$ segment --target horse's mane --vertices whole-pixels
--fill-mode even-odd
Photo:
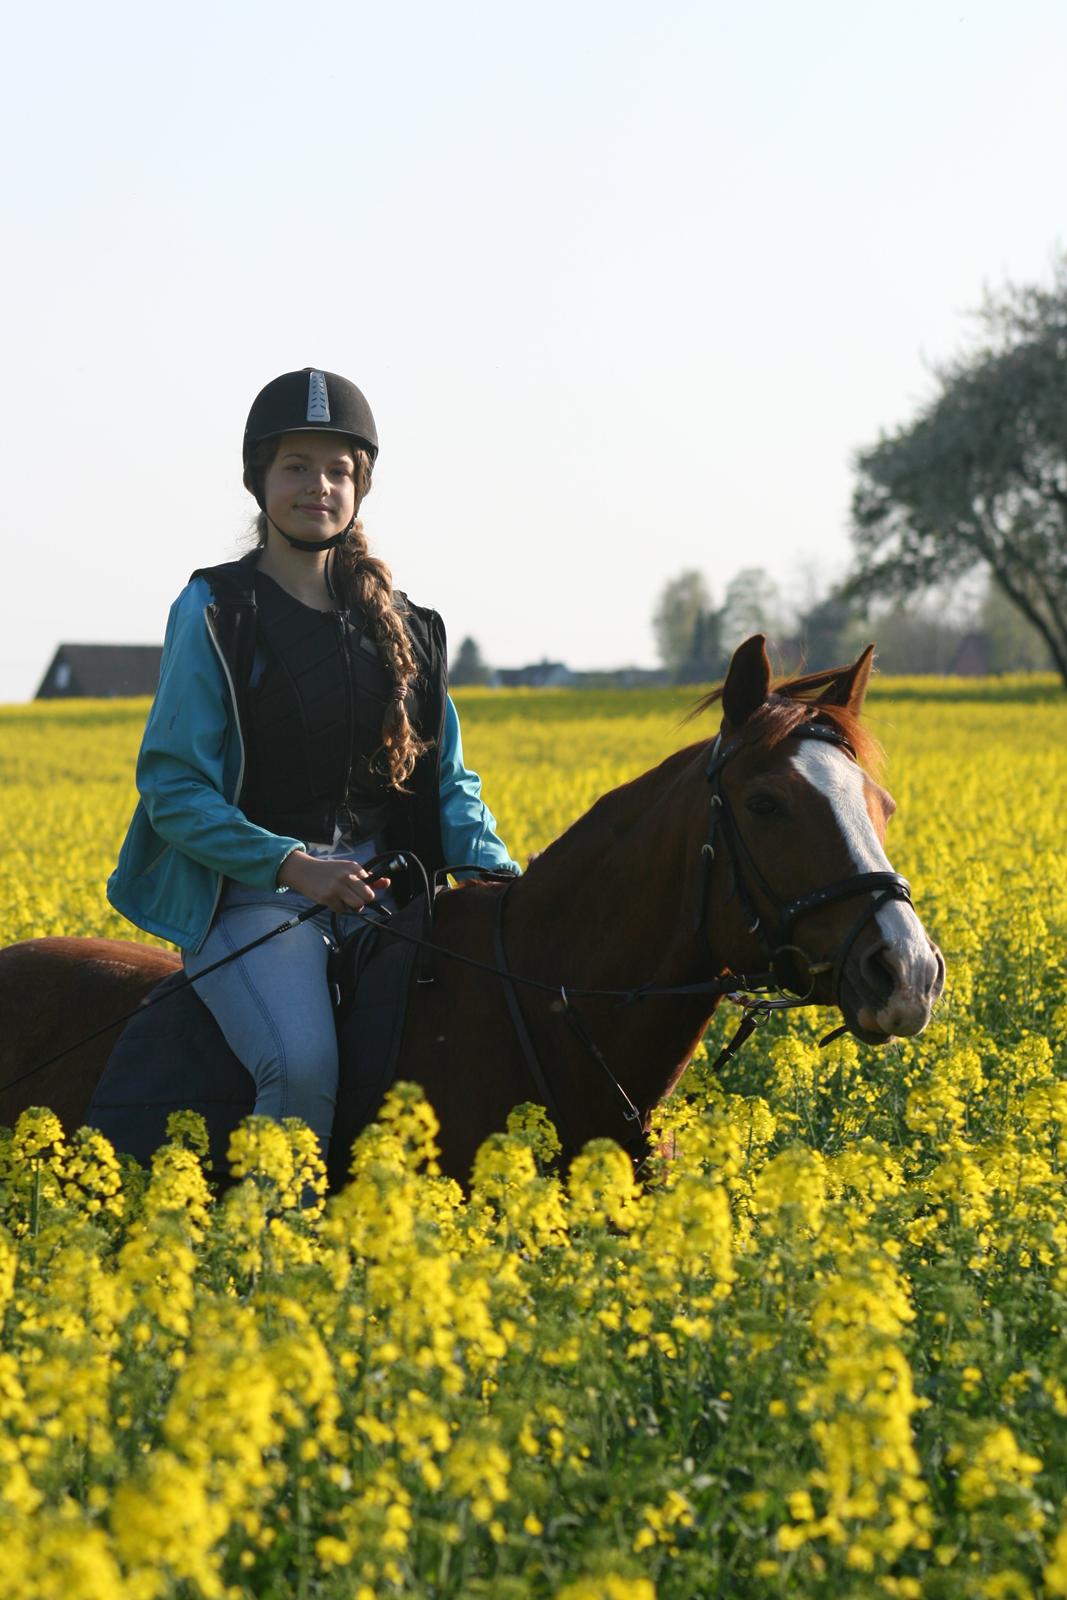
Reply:
[[[815,715],[834,724],[847,740],[861,765],[876,776],[883,757],[882,747],[851,710],[820,699],[818,694],[840,678],[843,668],[800,676],[779,682],[762,705],[744,722],[740,737],[755,749],[773,749],[799,725]],[[674,776],[692,768],[694,754],[707,748],[707,736],[698,743],[673,752],[658,765],[601,796],[559,836],[545,847],[536,860],[538,866],[550,856],[554,862],[583,842],[589,831],[611,826],[622,795],[637,795],[662,782],[666,774]],[[703,697],[682,720],[686,724],[712,709],[722,698],[722,685]],[[647,816],[647,805],[641,804],[639,815]],[[704,761],[697,770],[703,773]]]
[[[783,680],[774,685],[766,701],[745,723],[741,735],[744,742],[756,748],[772,749],[817,711],[819,718],[833,723],[847,740],[862,766],[874,773],[880,768],[884,758],[882,747],[856,714],[847,708],[822,699],[820,693],[840,678],[843,669],[835,668]],[[722,698],[723,686],[719,686],[703,697],[685,717],[686,723],[711,709]]]

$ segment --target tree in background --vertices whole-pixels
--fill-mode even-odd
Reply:
[[[876,643],[876,666],[881,673],[896,675],[945,674],[951,670],[967,630],[965,624],[933,602],[917,603],[893,604],[862,624],[853,619],[844,636],[846,641],[845,657],[854,656],[871,641]]]
[[[857,653],[853,646],[858,607],[856,603],[835,591],[815,601],[797,618],[796,630],[805,670],[818,671],[845,663]]]
[[[659,656],[677,683],[699,683],[713,681],[724,674],[732,650],[749,635],[761,632],[767,634],[773,643],[783,643],[785,635],[782,601],[778,585],[761,566],[738,571],[727,587],[722,608],[714,609],[704,575],[692,568],[664,585],[652,620]]]
[[[785,632],[782,616],[782,598],[776,582],[762,567],[749,567],[737,572],[726,588],[721,616],[721,634],[723,646],[728,654],[747,638],[757,633],[765,633],[773,643],[781,643]]]
[[[672,675],[677,675],[691,657],[695,631],[700,618],[711,610],[710,595],[704,576],[695,568],[683,572],[667,583],[661,592],[652,621],[653,630],[660,659]]]
[[[489,669],[483,661],[479,647],[474,639],[469,636],[463,639],[454,663],[449,664],[449,682],[457,687],[484,685],[489,679]]]
[[[709,609],[697,613],[687,653],[674,672],[675,681],[684,684],[703,684],[715,681],[725,673],[726,661],[721,642],[721,613]]]
[[[982,603],[977,623],[986,641],[989,669],[992,673],[1008,673],[1050,670],[1053,664],[1046,642],[1020,611],[1014,606],[1001,589],[991,582]]]
[[[1059,266],[1052,289],[1008,286],[1000,300],[990,300],[979,315],[983,333],[975,347],[938,372],[939,393],[913,423],[859,454],[853,506],[854,567],[846,592],[874,599],[904,599],[984,565],[1002,593],[1040,636],[1067,685],[1067,259]]]

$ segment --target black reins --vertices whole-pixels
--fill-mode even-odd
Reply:
[[[566,1005],[567,997],[616,999],[626,1003],[650,996],[722,995],[735,990],[754,992],[762,987],[769,974],[731,975],[723,979],[672,987],[639,986],[628,990],[582,987],[572,988],[513,974],[505,967],[483,962],[391,926],[391,914],[384,906],[370,905],[362,914],[370,926],[417,947],[429,957],[441,956],[506,981],[562,997]],[[192,975],[187,975],[162,993],[149,992],[135,1007],[61,1049],[0,1087],[6,1092],[85,1045],[97,1039],[158,1004],[162,1004],[196,982],[328,909],[324,904],[314,904]],[[484,881],[500,881],[507,888],[517,881],[514,874],[494,872],[466,862],[438,869],[430,896],[432,900],[452,873],[476,873]],[[412,852],[392,852],[360,864],[372,874],[379,866],[396,863],[398,855],[428,883],[429,874]]]
[[[722,770],[744,742],[738,737],[726,742],[719,733],[712,744],[705,775],[710,788],[707,835],[700,852],[696,932],[705,933],[711,881],[721,837],[731,872],[729,898],[738,898],[749,931],[756,936],[767,960],[767,970],[748,974],[730,972],[711,980],[672,986],[643,984],[627,989],[573,986],[526,977],[509,971],[504,940],[504,911],[515,877],[466,864],[441,869],[430,878],[421,862],[409,852],[390,853],[361,864],[372,877],[379,867],[398,867],[398,856],[421,877],[430,906],[450,874],[475,871],[484,880],[506,883],[498,902],[494,938],[495,963],[485,963],[393,926],[388,909],[373,904],[362,913],[373,928],[420,948],[427,957],[443,957],[501,979],[511,1022],[535,1087],[557,1127],[562,1129],[560,1110],[540,1062],[515,991],[517,986],[555,995],[571,1031],[614,1086],[622,1102],[628,1133],[622,1144],[634,1155],[637,1144],[645,1148],[644,1114],[619,1081],[572,1003],[578,999],[612,999],[626,1005],[648,998],[673,997],[729,998],[744,1008],[738,1027],[711,1067],[718,1071],[774,1011],[818,1004],[813,997],[816,976],[830,971],[834,1003],[840,1005],[840,984],[845,962],[861,931],[890,899],[911,900],[910,884],[899,873],[879,871],[854,874],[781,903],[747,847],[721,783]],[[831,962],[814,963],[791,939],[798,921],[822,908],[872,891],[876,895],[849,930]],[[315,904],[160,995],[148,996],[129,1012],[61,1050],[4,1086],[11,1088],[205,976],[328,908]],[[834,744],[855,761],[856,754],[844,733],[834,723],[813,717],[793,728],[787,738],[816,738]],[[757,908],[748,882],[751,876],[772,909],[770,932]],[[843,1024],[820,1041],[824,1045],[849,1029]],[[808,981],[807,989],[793,957],[802,956]]]

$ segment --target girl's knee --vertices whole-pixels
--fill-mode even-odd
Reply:
[[[335,1039],[317,1042],[303,1038],[286,1043],[281,1070],[281,1116],[296,1116],[307,1122],[319,1135],[329,1135],[336,1098],[338,1081],[338,1059]]]
[[[332,1102],[336,1096],[338,1077],[338,1064],[336,1046],[329,1053],[301,1050],[297,1052],[287,1052],[284,1069],[284,1074],[289,1095],[301,1096],[321,1094],[327,1096]]]

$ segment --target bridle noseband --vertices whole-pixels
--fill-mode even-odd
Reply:
[[[815,977],[830,970],[833,1003],[841,1008],[840,987],[845,964],[859,934],[887,902],[899,899],[911,904],[910,884],[902,875],[891,871],[859,872],[782,902],[759,867],[744,840],[722,784],[722,772],[731,758],[744,746],[742,738],[724,739],[721,733],[714,739],[705,773],[710,790],[707,838],[701,849],[701,880],[698,893],[697,932],[705,933],[710,883],[719,838],[725,847],[731,874],[730,898],[737,897],[749,931],[757,937],[777,986],[798,996],[791,1004],[811,1003]],[[795,928],[802,919],[830,905],[873,892],[875,896],[844,937],[831,962],[813,963],[794,939]],[[792,739],[814,739],[833,744],[856,762],[856,753],[844,732],[835,723],[815,717],[799,723],[786,737]],[[770,929],[756,906],[749,880],[754,879],[764,900],[770,905]],[[808,981],[807,989],[795,957],[802,957]]]

